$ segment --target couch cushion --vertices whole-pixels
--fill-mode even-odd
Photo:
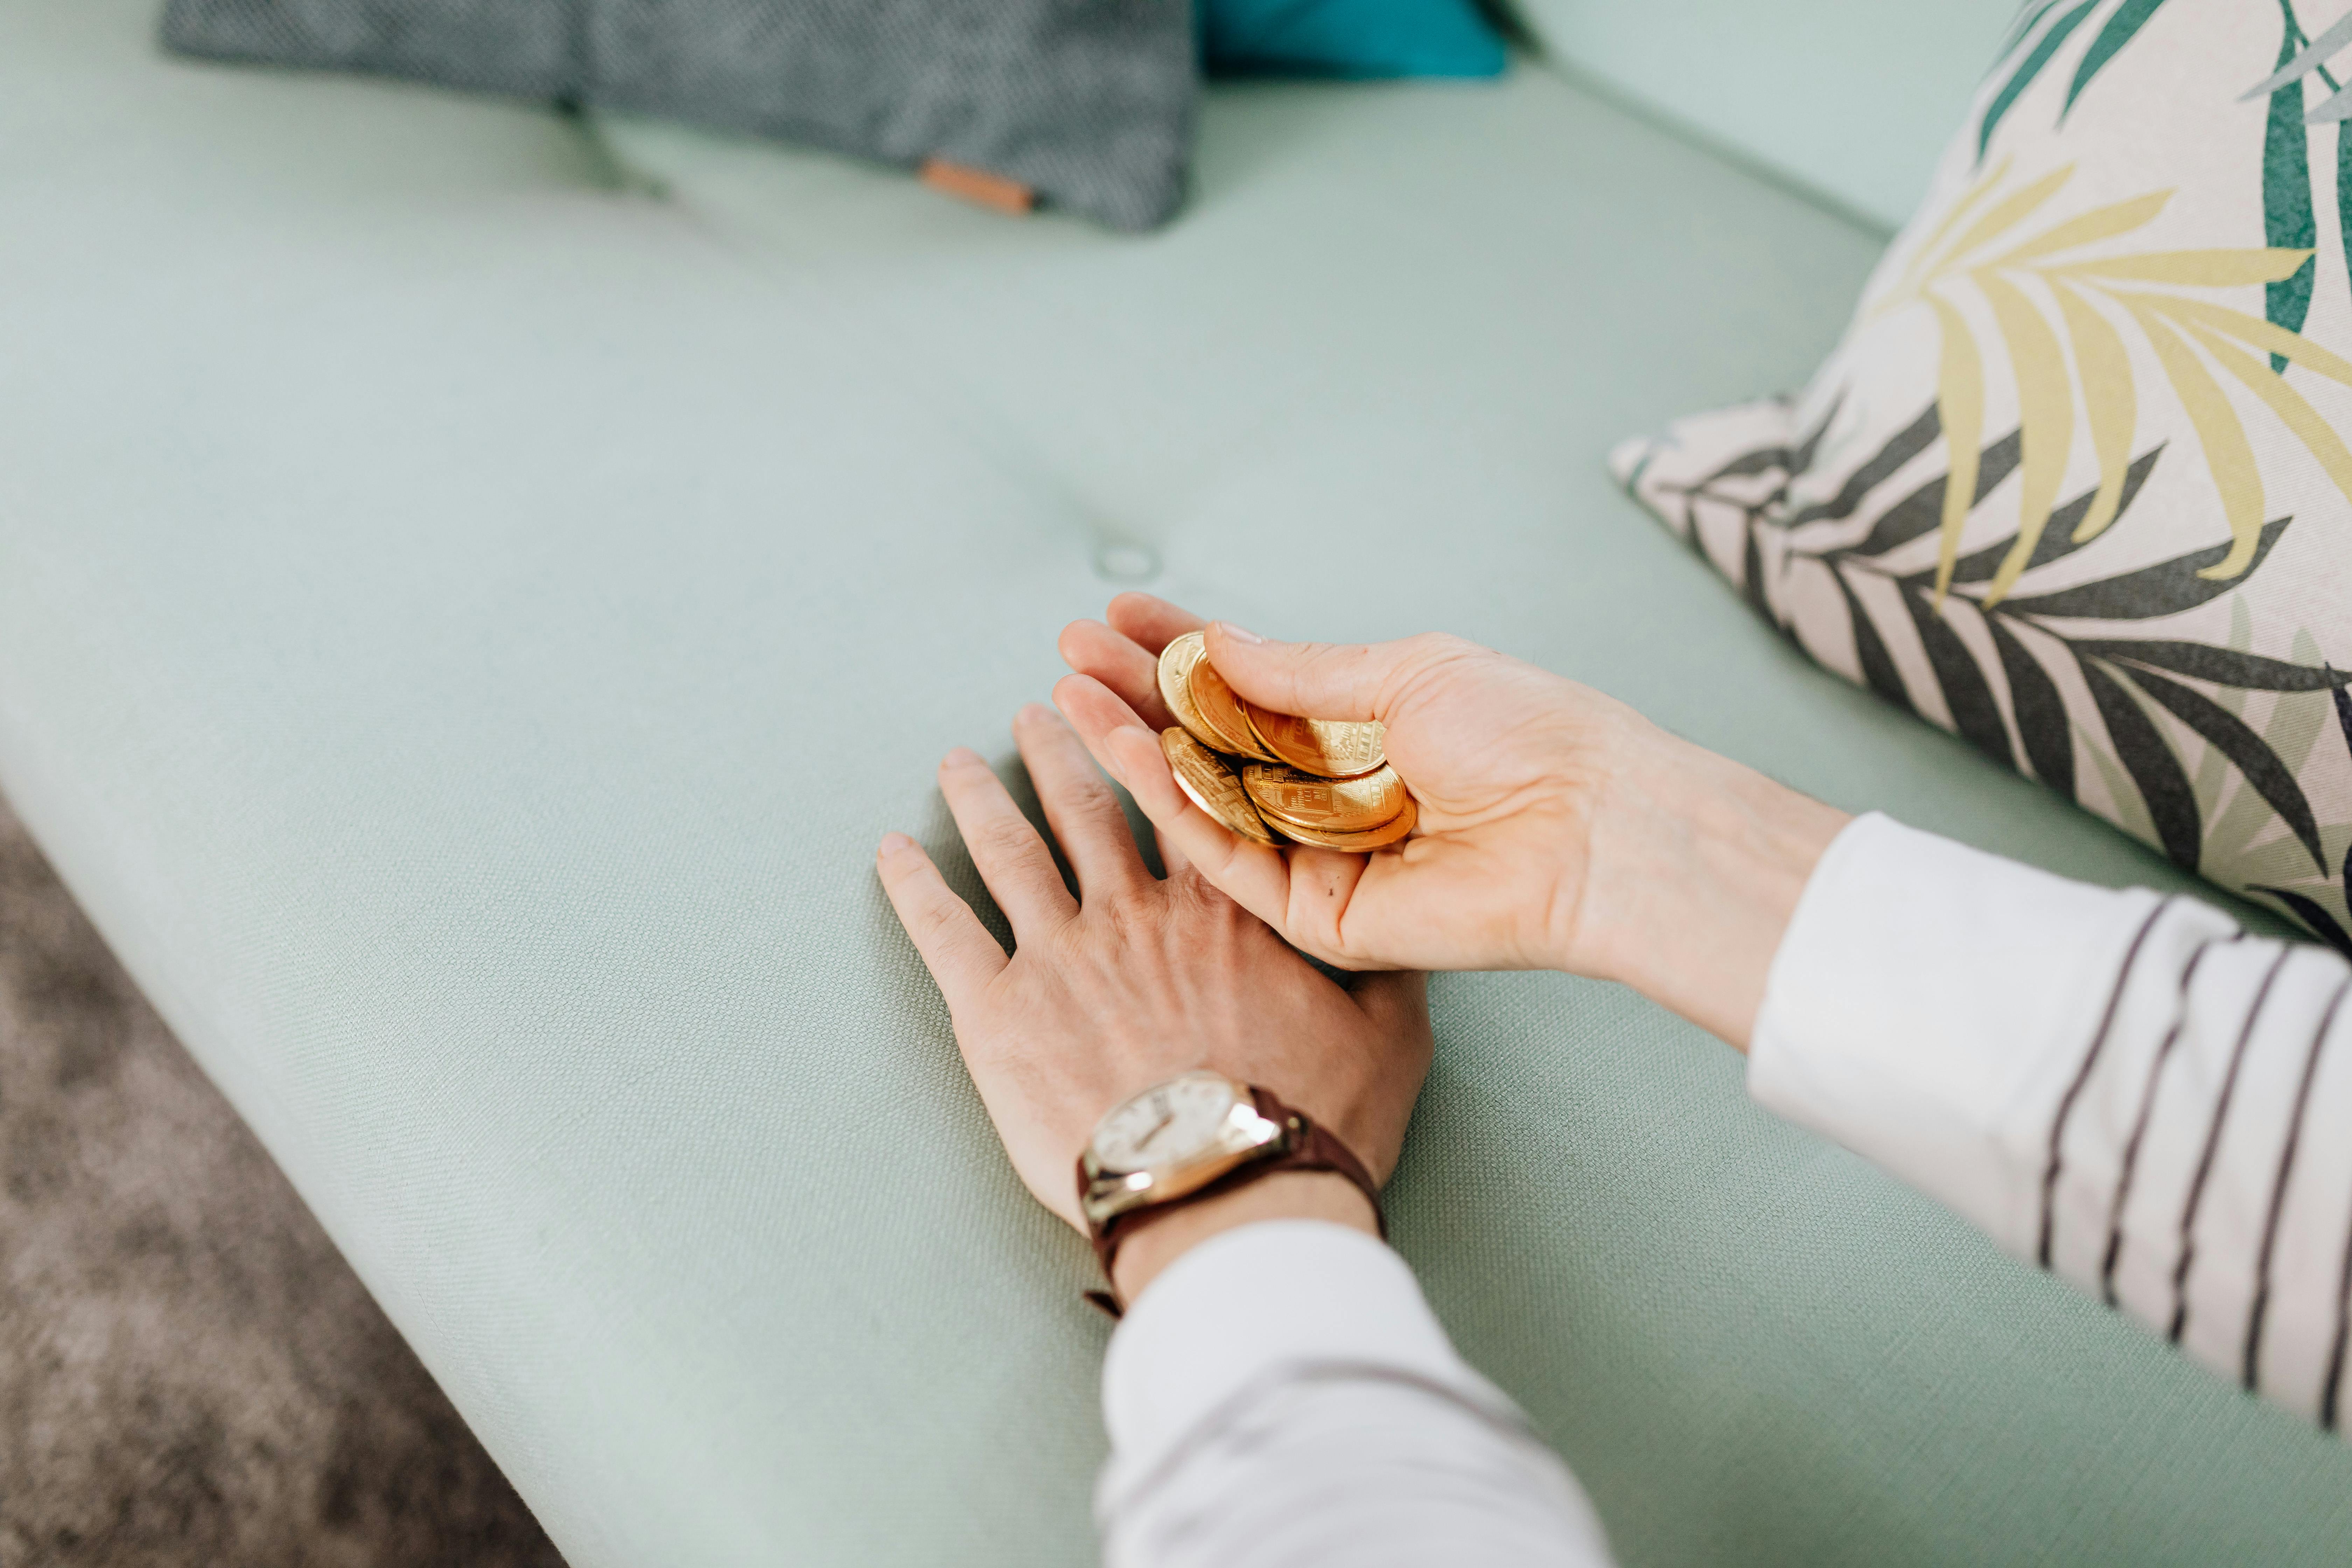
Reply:
[[[1009,753],[1005,720],[1055,676],[1054,632],[1128,580],[1274,628],[1360,637],[1444,625],[1595,680],[1801,785],[2097,879],[2177,882],[2128,841],[1820,672],[1720,606],[1721,586],[1610,489],[1599,459],[1614,433],[1789,381],[1832,337],[1875,247],[1864,236],[1535,71],[1492,89],[1249,88],[1212,95],[1196,208],[1150,242],[965,211],[847,163],[648,126],[604,129],[399,87],[162,64],[136,0],[8,1],[0,26],[0,780],[142,984],[257,1130],[576,1564],[1086,1563],[1101,1321],[1079,1301],[1088,1251],[1029,1203],[994,1150],[933,992],[870,879],[879,833],[913,830],[976,892],[929,780],[950,743]],[[1585,1478],[1627,1563],[2342,1560],[2352,1540],[2352,1461],[1842,1154],[1750,1109],[1728,1052],[1610,986],[1519,974],[1439,982],[1440,1059],[1393,1199],[1396,1235],[1469,1356],[1524,1403]]]
[[[1996,54],[2005,26],[2021,11],[2018,0],[1947,0],[1890,6],[1869,0],[1684,0],[1669,6],[1626,5],[1609,0],[1513,0],[1545,48],[1561,65],[1668,122],[1690,128],[1731,154],[1790,180],[1891,231],[1913,212],[1958,112]]]

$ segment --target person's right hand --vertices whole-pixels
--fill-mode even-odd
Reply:
[[[1436,635],[1360,647],[1269,642],[1220,622],[1205,627],[1212,663],[1241,695],[1271,711],[1385,723],[1388,758],[1421,804],[1417,834],[1393,849],[1366,856],[1300,847],[1270,849],[1234,836],[1183,796],[1160,750],[1156,731],[1172,722],[1157,692],[1156,655],[1172,638],[1204,626],[1197,616],[1144,594],[1114,599],[1107,624],[1079,621],[1064,631],[1060,648],[1076,673],[1056,686],[1055,700],[1101,763],[1128,786],[1169,847],[1299,948],[1341,968],[1554,968],[1624,982],[1744,1047],[1774,952],[1813,863],[1846,820],[1844,815],[1660,730],[1626,706],[1575,682],[1457,638]]]

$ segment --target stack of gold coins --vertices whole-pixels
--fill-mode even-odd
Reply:
[[[1181,787],[1199,808],[1235,833],[1260,844],[1295,843],[1339,850],[1370,851],[1400,842],[1412,831],[1418,815],[1414,801],[1385,757],[1382,724],[1318,720],[1270,712],[1239,697],[1208,661],[1202,634],[1192,632],[1171,642],[1160,658],[1157,680],[1163,700],[1181,726],[1163,731],[1161,745]]]

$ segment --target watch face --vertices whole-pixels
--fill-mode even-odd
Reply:
[[[1213,1072],[1196,1072],[1182,1076],[1141,1093],[1108,1113],[1097,1126],[1091,1148],[1098,1165],[1109,1172],[1129,1173],[1167,1166],[1201,1151],[1213,1141],[1236,1100],[1235,1089],[1229,1080]]]

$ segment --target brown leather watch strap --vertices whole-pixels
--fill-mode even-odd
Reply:
[[[1253,1085],[1250,1091],[1259,1115],[1284,1127],[1283,1140],[1270,1152],[1248,1161],[1200,1188],[1173,1198],[1117,1215],[1093,1230],[1093,1243],[1106,1279],[1110,1280],[1118,1249],[1129,1236],[1162,1216],[1274,1174],[1288,1172],[1327,1171],[1339,1174],[1363,1192],[1372,1207],[1380,1235],[1386,1238],[1385,1219],[1381,1208],[1378,1186],[1362,1163],[1339,1138],[1301,1112],[1289,1108],[1267,1089]],[[1097,1291],[1088,1297],[1117,1317],[1117,1302]],[[1082,1161],[1077,1174],[1082,1190],[1087,1180]]]

